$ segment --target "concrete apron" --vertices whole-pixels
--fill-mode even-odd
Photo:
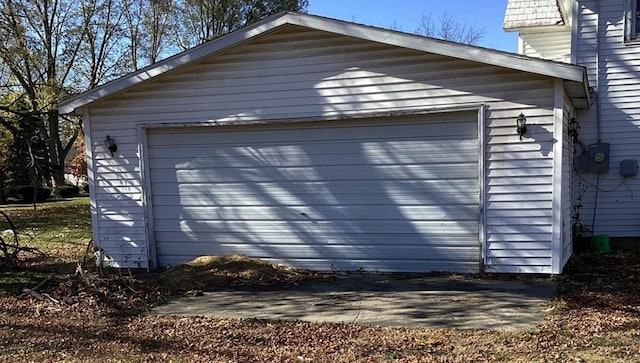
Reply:
[[[253,287],[237,287],[205,292],[203,296],[177,298],[152,310],[149,314],[171,316],[205,316],[223,318],[252,318],[296,321],[347,323],[398,327],[515,330],[532,329],[544,319],[544,312],[553,296],[555,285],[549,282],[532,282],[474,279],[459,275],[438,277],[418,275],[368,274],[353,273],[338,277],[333,281],[308,282],[297,286]]]

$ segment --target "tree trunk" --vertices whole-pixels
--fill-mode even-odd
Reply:
[[[2,168],[0,168],[0,204],[4,204],[5,202],[5,198],[4,183],[4,169]]]
[[[59,118],[57,110],[50,110],[47,115],[48,121],[48,134],[49,138],[48,142],[49,154],[49,161],[52,167],[51,174],[51,182],[53,187],[65,184],[64,173],[65,175],[64,164],[66,156],[60,139]]]

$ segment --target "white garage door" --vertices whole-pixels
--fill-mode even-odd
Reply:
[[[304,268],[403,272],[454,271],[478,271],[480,265],[478,160],[479,154],[476,111],[349,121],[317,122],[240,126],[162,128],[148,130],[148,151],[157,257],[159,266],[174,265],[201,255],[243,254]]]

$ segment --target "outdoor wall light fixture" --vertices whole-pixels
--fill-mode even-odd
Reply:
[[[577,141],[577,138],[579,134],[580,128],[580,126],[575,117],[572,117],[568,124],[568,135],[574,143]]]
[[[517,124],[517,132],[520,138],[520,140],[522,140],[522,136],[526,133],[527,130],[526,125],[526,120],[527,122],[525,115],[522,113],[520,113],[516,120]]]
[[[105,140],[104,138],[104,143],[105,145],[111,153],[111,155],[112,157],[117,150],[117,146],[114,139],[113,139],[108,135],[107,134]]]

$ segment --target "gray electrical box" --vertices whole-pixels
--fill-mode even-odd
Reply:
[[[579,155],[575,158],[574,163],[576,168],[579,173],[589,173],[589,156],[587,152],[583,152],[583,153]]]
[[[634,159],[628,159],[626,160],[622,160],[620,164],[620,175],[624,177],[628,177],[637,175],[639,167],[638,166],[638,161]]]
[[[594,173],[605,173],[609,172],[609,164],[610,144],[606,143],[589,144],[587,152],[589,158],[588,163],[589,172]]]

